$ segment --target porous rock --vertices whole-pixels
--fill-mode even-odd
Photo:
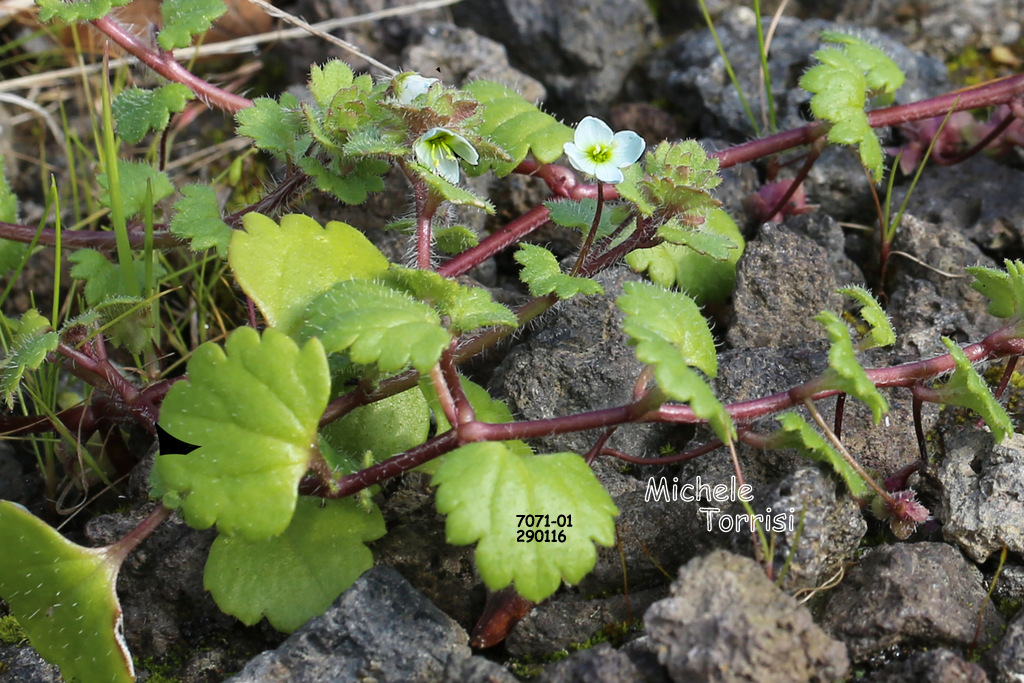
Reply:
[[[1001,633],[1004,622],[988,599],[980,571],[964,559],[957,549],[944,543],[918,543],[880,546],[874,549],[857,565],[849,570],[841,584],[830,592],[821,623],[831,634],[846,643],[852,659],[861,660],[895,645],[949,646],[955,648],[965,648],[974,643],[979,611],[985,606],[982,628],[976,645],[984,650]]]
[[[845,645],[831,638],[814,623],[808,610],[776,587],[753,560],[720,550],[682,566],[672,589],[672,597],[654,604],[645,615],[645,625],[659,657],[674,681],[692,683],[711,681],[748,681],[762,683],[809,681],[831,681],[844,677],[849,667]]]
[[[653,653],[637,650],[616,650],[605,642],[590,649],[574,653],[568,658],[547,668],[537,680],[537,683],[668,683],[668,677]]]
[[[923,681],[930,683],[985,683],[989,680],[983,668],[977,664],[967,661],[957,654],[947,649],[938,648],[930,650],[915,652],[904,660],[888,664],[873,675],[870,680],[887,683],[917,683]]]
[[[1024,611],[1021,611],[1011,620],[1001,641],[988,655],[989,660],[996,672],[995,681],[999,683],[1017,683],[1024,679]]]
[[[945,456],[938,469],[938,478],[942,486],[942,504],[936,515],[943,523],[943,534],[946,539],[956,543],[976,562],[983,562],[1005,545],[1010,552],[1018,555],[1024,552],[1024,502],[1020,493],[1024,490],[1024,436],[1012,432],[1001,444],[994,444],[992,434],[986,429],[968,429],[964,428],[946,436]]]
[[[329,680],[359,681],[371,679],[379,683],[440,680],[449,662],[469,659],[468,636],[459,625],[440,611],[395,571],[387,567],[377,566],[363,574],[324,614],[309,621],[275,650],[266,652],[251,660],[239,674],[231,679],[235,683],[272,683],[276,681],[292,683],[311,683]]]

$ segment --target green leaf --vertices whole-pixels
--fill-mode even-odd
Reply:
[[[339,91],[352,85],[353,81],[353,72],[347,64],[340,60],[331,60],[322,66],[312,65],[310,72],[309,88],[321,109],[328,109],[335,96]]]
[[[254,329],[242,326],[231,333],[223,350],[212,342],[199,346],[188,363],[188,380],[175,383],[161,406],[161,425],[170,435],[200,447],[188,454],[160,454],[155,465],[162,483],[169,491],[162,500],[170,507],[181,506],[188,524],[201,529],[217,523],[221,534],[237,534],[251,541],[278,535],[287,528],[296,505],[298,480],[305,474],[316,439],[318,422],[329,398],[330,378],[324,349],[316,339],[299,348],[289,337],[273,329],[265,330],[262,339]]]
[[[429,405],[422,392],[417,387],[369,404],[358,407],[323,428],[322,434],[336,451],[352,458],[360,459],[369,451],[377,462],[424,443],[429,435],[431,418]]]
[[[437,195],[454,204],[472,206],[483,210],[491,216],[496,212],[494,206],[489,200],[452,183],[418,163],[408,162],[405,167],[416,173],[417,177],[424,181],[432,193]]]
[[[163,0],[161,4],[162,26],[158,33],[157,40],[161,48],[168,51],[189,46],[192,42],[192,36],[206,32],[211,28],[212,22],[228,10],[222,0]]]
[[[170,230],[174,235],[190,241],[190,249],[199,252],[215,247],[218,257],[223,258],[227,257],[228,247],[233,231],[222,219],[215,191],[212,186],[196,184],[183,187],[181,191],[182,197],[174,205],[175,213],[170,224]]]
[[[868,485],[850,464],[816,431],[797,413],[787,412],[777,416],[782,428],[771,436],[772,448],[795,448],[811,460],[827,463],[842,477],[851,493],[857,498],[864,498],[868,493]]]
[[[126,348],[133,353],[140,353],[152,343],[155,326],[149,303],[138,297],[115,295],[106,297],[93,308],[108,338],[117,346]]]
[[[54,332],[49,330],[49,321],[32,308],[23,314],[14,334],[9,353],[0,363],[0,394],[8,407],[13,407],[13,400],[24,374],[27,370],[36,370],[42,365],[48,353],[55,351],[59,343],[59,336]]]
[[[646,271],[652,281],[666,288],[676,286],[700,305],[725,301],[731,294],[735,284],[736,265],[745,248],[745,242],[737,225],[723,209],[712,209],[708,214],[701,235],[713,233],[729,240],[736,247],[729,250],[727,260],[720,260],[701,253],[690,247],[667,243],[663,243],[651,248],[636,250],[626,255],[626,261],[635,272]]]
[[[71,271],[72,277],[86,281],[84,292],[88,305],[94,306],[111,297],[125,296],[121,272],[122,264],[110,262],[104,254],[92,249],[81,249],[69,255],[68,260],[74,264]],[[145,290],[145,269],[137,261],[135,269],[140,291]],[[161,278],[166,272],[154,253],[152,268],[155,279]]]
[[[457,546],[477,542],[475,559],[482,578],[490,589],[498,590],[514,582],[516,592],[537,603],[553,594],[563,582],[578,583],[593,567],[597,558],[594,543],[609,546],[615,541],[614,517],[619,513],[607,492],[581,457],[573,452],[539,456],[522,456],[501,443],[487,442],[466,445],[446,455],[432,482],[438,486],[436,501],[438,511],[446,515],[446,539]],[[552,526],[548,531],[565,531],[565,542],[516,542],[519,529],[517,515],[546,515]],[[571,527],[557,528],[558,516],[571,516]]]
[[[660,211],[670,216],[678,215],[682,217],[702,217],[721,204],[711,196],[710,191],[721,183],[718,159],[708,156],[706,150],[695,140],[686,140],[674,143],[663,142],[645,155],[647,178],[638,184],[644,188]]]
[[[365,202],[369,193],[382,191],[384,187],[382,176],[391,168],[387,162],[377,159],[363,159],[356,162],[344,163],[336,158],[330,160],[327,165],[315,157],[304,157],[298,161],[299,168],[316,181],[318,189],[332,195],[344,203],[355,205]]]
[[[456,255],[479,244],[479,239],[476,233],[467,227],[460,225],[454,225],[440,228],[434,231],[434,245],[440,252],[450,255]]]
[[[272,154],[286,163],[293,163],[306,152],[312,141],[305,118],[295,97],[286,93],[282,95],[280,103],[270,98],[256,98],[253,102],[253,106],[242,109],[235,116],[238,126],[236,131],[239,135],[253,139],[257,147]]]
[[[727,261],[740,246],[726,235],[712,230],[704,230],[680,224],[678,220],[673,218],[668,222],[660,226],[657,234],[669,243],[686,246],[701,255],[720,261]]]
[[[970,286],[990,300],[988,311],[992,316],[1020,321],[1024,316],[1024,261],[1005,259],[1005,272],[981,266],[968,267],[966,269],[975,279]]]
[[[110,13],[112,7],[120,7],[127,4],[132,0],[80,0],[72,2],[66,2],[62,0],[36,0],[39,10],[39,21],[48,22],[55,18],[59,21],[66,24],[72,24],[82,21],[88,21],[101,18]]]
[[[421,372],[428,372],[451,341],[451,334],[441,326],[440,316],[434,309],[403,292],[393,289],[382,283],[366,280],[351,280],[339,283],[314,299],[304,314],[305,323],[301,330],[301,338],[319,337],[329,354],[347,351],[352,362],[365,365],[374,364],[384,373],[398,372],[410,365]]]
[[[0,595],[10,606],[11,613],[29,636],[32,645],[44,659],[59,666],[64,681],[101,681],[115,683],[134,681],[133,663],[122,635],[122,612],[114,590],[121,559],[106,548],[86,548],[73,543],[19,505],[8,501],[0,501],[0,546],[5,550],[0,555]]]
[[[293,632],[311,618],[320,614],[365,571],[373,566],[373,556],[364,543],[381,538],[386,532],[383,517],[375,505],[368,513],[353,499],[329,500],[299,497],[290,525],[282,534],[272,538],[256,540],[220,535],[211,548],[204,574],[204,585],[222,610],[251,626],[265,616],[273,627],[282,632]]]
[[[603,287],[597,282],[589,278],[572,276],[562,273],[559,263],[553,254],[545,248],[535,245],[523,243],[514,255],[515,260],[523,266],[520,275],[521,280],[528,285],[530,291],[533,296],[541,296],[554,292],[560,299],[568,299],[578,294],[591,295],[604,293]]]
[[[889,409],[887,401],[877,388],[871,381],[856,357],[851,338],[845,323],[836,315],[828,311],[824,311],[813,318],[825,326],[831,344],[829,352],[829,368],[824,375],[825,381],[823,388],[835,389],[846,393],[862,401],[871,409],[875,424],[879,423],[882,417]]]
[[[389,283],[419,299],[433,305],[441,316],[448,319],[448,328],[456,335],[485,326],[517,326],[518,318],[510,309],[494,301],[490,293],[483,288],[463,286],[453,279],[445,278],[431,271],[407,268],[393,265],[388,274]]]
[[[550,214],[550,220],[561,226],[579,229],[586,235],[592,227],[597,205],[596,199],[588,198],[578,200],[562,199],[550,200],[544,203]],[[617,205],[606,203],[603,209],[600,223],[595,238],[599,240],[608,237],[621,223],[627,219],[632,209],[631,205],[621,204]]]
[[[279,224],[262,214],[250,213],[243,217],[244,231],[233,231],[229,251],[229,263],[240,286],[256,303],[268,324],[290,334],[298,330],[304,309],[320,294],[339,282],[355,278],[371,278],[384,274],[389,264],[385,257],[361,232],[342,222],[332,221],[324,228],[308,216],[297,214],[283,216]]]
[[[542,111],[513,90],[493,81],[477,80],[470,83],[464,87],[482,105],[482,122],[477,132],[487,138],[510,155],[511,161],[492,161],[491,165],[498,176],[506,175],[527,157],[530,151],[539,163],[551,163],[562,157],[564,144],[573,140],[573,130]],[[476,171],[482,172],[486,170],[486,163],[481,163]]]
[[[888,346],[895,343],[896,338],[888,316],[875,299],[866,289],[857,285],[836,290],[841,294],[852,298],[862,305],[860,315],[870,328],[863,334],[861,342],[857,346],[858,350],[863,350]]]
[[[177,83],[171,83],[152,90],[137,88],[130,88],[123,91],[112,102],[112,110],[117,126],[118,133],[122,139],[131,144],[139,143],[149,131],[163,131],[169,122],[170,114],[183,111],[188,101],[194,98],[194,94],[187,86]]]
[[[730,440],[735,433],[729,414],[716,398],[708,385],[690,366],[698,367],[711,378],[717,373],[717,356],[711,332],[697,305],[686,295],[644,283],[629,282],[624,285],[624,294],[618,298],[617,305],[626,315],[622,330],[631,337],[630,343],[636,345],[636,355],[639,360],[654,367],[655,378],[662,391],[672,399],[688,403],[696,415],[707,420],[718,436],[724,441]]]
[[[0,221],[11,223],[16,223],[18,219],[18,197],[12,190],[3,172],[4,162],[4,156],[0,153]],[[28,250],[29,245],[11,240],[0,239],[0,274],[5,274],[19,266]]]
[[[174,187],[166,173],[157,170],[145,162],[135,162],[119,159],[117,163],[121,193],[121,199],[126,216],[142,213],[147,196],[147,187],[150,182],[152,186],[152,202],[158,202],[174,193]],[[107,174],[103,173],[96,178],[103,191],[99,196],[100,204],[110,207],[109,180]]]
[[[844,45],[846,56],[859,67],[864,74],[869,92],[876,95],[892,93],[899,89],[905,82],[905,75],[894,61],[880,49],[873,45],[854,35],[837,31],[823,31],[821,37],[824,42],[838,43]]]
[[[981,416],[992,431],[995,442],[999,443],[1009,434],[1013,433],[1013,426],[1007,413],[1001,404],[997,401],[986,383],[978,373],[960,347],[948,338],[942,337],[943,343],[947,346],[956,366],[952,375],[946,383],[936,388],[942,402],[952,405],[966,407]]]

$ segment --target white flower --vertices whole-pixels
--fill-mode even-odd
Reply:
[[[624,178],[621,169],[627,167],[636,162],[645,150],[646,142],[634,131],[623,131],[613,134],[609,126],[603,121],[591,116],[582,119],[576,129],[573,142],[564,144],[564,151],[572,166],[579,171],[592,176],[605,183],[620,183]]]
[[[400,104],[405,105],[410,105],[421,95],[425,94],[433,84],[440,81],[435,78],[426,78],[414,72],[406,72],[395,76],[393,83],[393,91]]]
[[[419,163],[453,184],[458,184],[460,177],[460,168],[457,156],[472,164],[476,164],[479,159],[478,153],[466,138],[440,126],[429,130],[417,140],[414,146],[414,151]]]

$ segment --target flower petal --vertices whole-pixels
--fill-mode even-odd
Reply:
[[[405,105],[409,105],[419,96],[426,93],[434,83],[440,82],[435,78],[430,78],[424,77],[414,72],[406,72],[395,77],[394,82],[394,92],[400,104]]]
[[[589,175],[595,175],[597,169],[597,165],[589,155],[588,155],[575,144],[570,142],[564,144],[563,149],[570,163],[576,170]]]
[[[574,136],[574,143],[583,150],[596,144],[611,144],[613,138],[613,134],[610,128],[604,121],[592,116],[587,116],[578,123]]]
[[[646,147],[646,143],[643,138],[633,131],[625,130],[615,134],[612,142],[613,152],[610,162],[619,169],[630,165],[636,162],[643,153]]]
[[[624,175],[620,169],[608,163],[598,165],[594,174],[601,182],[612,184],[616,184],[624,181]]]
[[[465,160],[470,164],[475,165],[479,160],[479,156],[477,151],[469,141],[465,137],[451,132],[451,136],[447,141],[448,145],[454,153]]]

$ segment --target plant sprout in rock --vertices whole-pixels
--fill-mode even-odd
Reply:
[[[590,466],[600,456],[656,466],[680,462],[724,445],[735,458],[735,444],[794,449],[832,469],[856,498],[877,508],[901,537],[927,514],[911,492],[888,493],[821,419],[819,402],[846,395],[867,405],[877,423],[889,409],[883,390],[910,390],[918,418],[924,401],[969,407],[1002,439],[1014,426],[973,365],[1024,352],[1024,263],[1007,261],[1005,271],[971,268],[975,284],[1005,325],[963,349],[947,339],[948,354],[890,367],[864,368],[860,353],[895,339],[882,307],[863,289],[844,290],[862,311],[857,340],[837,311],[813,311],[831,345],[828,368],[778,394],[730,403],[718,398],[709,383],[719,368],[714,337],[697,301],[683,291],[707,276],[722,285],[701,294],[702,302],[726,299],[743,238],[713,195],[722,168],[804,145],[853,144],[873,178],[883,168],[876,128],[970,108],[1009,103],[1024,93],[1024,76],[926,101],[866,112],[870,98],[890,94],[902,77],[853,38],[832,34],[807,80],[820,121],[711,154],[693,140],[646,146],[640,136],[586,116],[574,131],[503,85],[481,80],[457,89],[412,72],[377,81],[337,60],[311,68],[308,97],[242,98],[209,84],[178,65],[162,50],[204,30],[221,3],[200,1],[187,17],[165,17],[157,52],[119,25],[106,3],[45,1],[45,14],[67,22],[88,21],[171,83],[153,91],[126,89],[112,101],[102,122],[107,168],[130,182],[111,183],[98,201],[124,222],[118,231],[73,231],[16,224],[16,196],[0,183],[0,238],[75,250],[73,275],[85,292],[83,308],[0,318],[3,401],[23,411],[0,415],[0,432],[24,436],[56,431],[71,440],[123,443],[122,426],[130,423],[155,436],[158,426],[194,448],[159,453],[149,483],[156,510],[128,539],[104,549],[81,549],[14,505],[0,504],[6,552],[0,559],[0,593],[37,647],[73,678],[83,656],[101,657],[109,680],[130,680],[131,660],[121,648],[114,582],[121,559],[175,509],[193,527],[217,529],[204,578],[220,608],[251,625],[263,617],[288,632],[320,612],[375,561],[366,544],[387,532],[373,487],[419,467],[430,472],[450,543],[476,545],[476,567],[487,586],[539,602],[593,569],[597,546],[614,544],[617,508]],[[625,404],[538,419],[515,419],[510,408],[461,373],[458,365],[496,346],[562,300],[604,292],[594,276],[624,260],[656,281],[629,283],[615,303],[623,314],[621,329],[643,367]],[[211,185],[184,185],[169,211],[161,201],[177,192],[165,169],[117,158],[113,129],[136,142],[162,130],[192,96],[236,116],[237,132],[288,170],[259,201],[224,216]],[[392,167],[405,174],[415,201],[415,269],[391,262],[362,233],[372,227],[278,213],[312,188],[352,206],[383,190]],[[165,350],[188,364],[185,376],[159,356],[177,310],[160,297],[186,294],[155,254],[165,249],[190,272],[209,259],[244,292],[247,306],[218,338],[189,344],[180,333]],[[552,195],[482,238],[466,234],[451,254],[438,248],[434,219],[444,204],[495,213],[490,199],[460,185],[463,175],[536,175]],[[706,442],[676,456],[646,458],[605,447],[620,425],[643,422],[699,426]],[[457,278],[513,246],[526,301],[512,308]],[[569,273],[549,250],[523,241],[547,223],[588,233]],[[533,453],[529,439],[590,430],[601,432],[586,452]],[[138,455],[114,456],[89,466],[97,480],[130,473]],[[95,639],[60,640],[52,627],[103,623]],[[70,407],[57,405],[55,388],[76,377],[84,400]],[[38,566],[57,566],[41,585],[18,580]],[[767,434],[754,425],[765,416],[778,416],[779,428]],[[61,595],[74,589],[80,597],[76,613],[63,607]],[[122,360],[151,370],[138,385]],[[42,462],[49,477],[59,477],[56,463]],[[557,163],[563,158],[595,184]],[[102,255],[117,248],[117,263]]]

